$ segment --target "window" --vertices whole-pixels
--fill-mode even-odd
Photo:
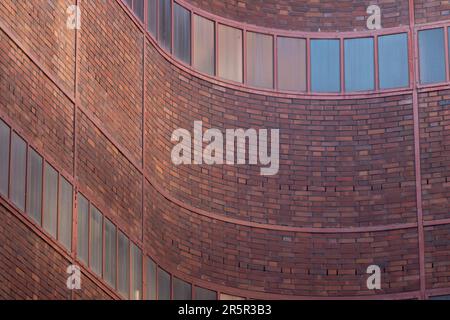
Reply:
[[[171,32],[172,34],[171,25],[172,24],[171,17],[171,0],[159,0],[159,29],[158,42],[160,43],[161,47],[168,51],[171,51]]]
[[[9,163],[10,149],[9,151],[10,145],[10,128],[0,119],[0,193],[6,197],[8,196],[9,184]]]
[[[177,278],[174,278],[173,283],[174,291],[173,296],[174,294],[174,300],[191,300],[192,298],[192,288],[190,284]]]
[[[29,156],[28,163],[28,172],[27,176],[28,180],[27,185],[27,212],[40,226],[41,222],[42,196],[42,168],[43,162],[42,157],[38,154],[32,149],[29,149],[28,156]]]
[[[247,32],[247,76],[248,84],[258,87],[267,88],[273,88],[273,37],[268,35],[250,32]]]
[[[214,22],[201,17],[197,15],[194,15],[194,35],[193,43],[194,49],[193,66],[198,70],[207,74],[211,75],[215,75],[215,33]]]
[[[144,22],[144,0],[134,0],[134,4],[133,8],[134,12],[141,22]]]
[[[102,262],[103,258],[102,251],[103,245],[102,240],[103,222],[102,215],[96,207],[91,206],[90,223],[90,267],[97,275],[102,276]]]
[[[151,35],[156,38],[157,32],[157,1],[159,0],[148,0],[148,6],[147,8],[148,12],[147,14],[148,24],[147,28]]]
[[[133,243],[131,243],[131,264],[132,262],[131,271],[132,269],[131,278],[131,285],[132,299],[137,300],[142,299],[142,253],[140,249]]]
[[[44,229],[56,239],[57,235],[57,220],[58,182],[58,172],[51,166],[47,163],[45,163],[44,172],[44,178],[45,182],[44,191],[44,198],[43,221],[43,225]]]
[[[223,25],[219,25],[218,30],[218,75],[222,78],[238,82],[243,82],[243,39],[242,30]]]
[[[278,86],[280,90],[297,91],[306,91],[307,76],[306,59],[306,40],[302,39],[282,37],[277,37],[277,48],[278,52],[277,56],[278,66]]]
[[[381,89],[390,89],[394,88],[407,87],[409,84],[408,50],[407,33],[402,34],[398,34],[382,36],[378,37],[378,49],[379,71],[379,83]]]
[[[79,259],[87,265],[88,263],[88,242],[89,236],[88,232],[89,228],[89,204],[85,197],[78,193],[78,223],[77,221],[78,226],[77,249],[77,255]]]
[[[156,265],[151,259],[147,257],[146,260],[146,299],[149,300],[156,300],[157,296],[156,287]]]
[[[373,38],[359,38],[355,39],[346,39],[344,43],[344,48],[345,52],[344,56],[345,74],[345,90],[349,92],[356,91],[365,91],[374,90],[374,45]]]
[[[117,249],[117,233],[116,226],[112,222],[105,218],[105,270],[104,277],[106,282],[114,288],[116,287],[116,283]]]
[[[167,272],[160,268],[158,268],[158,300],[170,300],[171,296],[171,281],[170,276]]]
[[[184,62],[190,65],[191,59],[191,20],[189,11],[176,3],[174,5],[174,52],[175,56]]]
[[[311,40],[311,87],[313,92],[340,92],[340,44],[339,40],[318,39],[316,40]]]
[[[132,1],[134,0],[125,0],[126,4],[131,8],[132,8]]]
[[[11,200],[20,210],[25,211],[25,195],[26,173],[26,162],[27,146],[24,140],[20,138],[17,134],[13,133],[12,137],[11,148]]]
[[[129,279],[129,260],[130,256],[129,241],[127,237],[123,233],[119,232],[118,243],[118,289],[120,294],[127,298],[129,297],[129,284],[130,286]]]
[[[217,299],[217,295],[216,292],[206,289],[199,287],[194,287],[195,300],[215,300]]]
[[[443,82],[446,80],[445,59],[444,36],[444,28],[437,28],[439,29],[424,30],[419,32],[419,49],[420,71],[420,82],[423,84],[427,84]]]
[[[72,217],[73,203],[72,186],[64,177],[60,176],[59,202],[59,208],[58,227],[59,225],[58,235],[59,241],[63,244],[66,249],[71,250],[72,234]]]

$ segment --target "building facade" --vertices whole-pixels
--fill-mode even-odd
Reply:
[[[41,0],[23,1],[5,0],[0,2],[0,299],[422,299],[450,296],[450,3],[446,1],[414,0],[343,1],[271,0],[146,0]],[[178,164],[173,162],[174,132],[179,128],[195,133],[195,123],[201,121],[204,129],[280,130],[278,170],[272,175],[262,175],[260,165],[205,163]],[[379,267],[380,288],[367,286],[372,266]],[[193,148],[193,157],[204,151]],[[268,142],[275,143],[273,134]]]

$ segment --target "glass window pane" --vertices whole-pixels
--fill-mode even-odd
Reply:
[[[132,0],[125,0],[126,4],[131,8],[132,6]]]
[[[268,35],[250,32],[247,32],[247,80],[249,85],[265,88],[273,88],[273,37]]]
[[[344,43],[344,48],[345,52],[344,56],[345,62],[344,61],[345,69],[345,89],[347,92],[358,91],[365,91],[374,90],[374,45],[373,38],[360,38],[356,39],[346,39]]]
[[[306,40],[302,39],[282,37],[277,38],[278,54],[278,86],[280,90],[297,91],[306,91],[307,72],[306,63]]]
[[[0,193],[6,197],[8,196],[9,185],[9,159],[10,153],[9,155],[10,139],[10,128],[0,119]]]
[[[146,299],[149,300],[156,300],[156,265],[151,259],[147,257],[146,260]]]
[[[243,82],[243,34],[242,30],[223,25],[219,25],[218,30],[218,73],[220,77],[237,82]]]
[[[25,195],[26,173],[26,154],[27,146],[24,140],[20,138],[17,134],[13,133],[12,137],[11,156],[11,200],[20,210],[25,211]]]
[[[444,28],[439,28],[437,29],[425,30],[419,32],[419,47],[420,69],[420,83],[425,84],[444,82],[446,78],[445,63],[444,33]]]
[[[318,39],[316,40],[311,40],[311,87],[313,92],[340,92],[340,44],[339,40]]]
[[[405,87],[409,85],[408,49],[408,44],[407,33],[398,34],[383,36],[379,36],[378,40],[379,80],[381,89],[387,89]]]
[[[132,267],[131,265],[132,270],[131,277],[131,285],[132,299],[137,300],[142,299],[142,251],[133,243],[131,243],[131,259]]]
[[[117,248],[117,240],[116,234],[117,236],[116,226],[112,222],[105,218],[105,271],[104,278],[108,284],[110,284],[114,289],[116,286],[116,278],[117,252],[116,248]]]
[[[58,173],[52,166],[45,162],[44,173],[45,180],[44,193],[44,199],[43,222],[43,228],[55,238],[56,238],[57,234],[57,206],[58,184]]]
[[[141,22],[145,21],[144,20],[144,0],[134,0],[134,4],[133,8],[134,12]]]
[[[174,278],[173,281],[174,296],[174,300],[191,300],[192,298],[192,289],[191,284],[177,278]]]
[[[28,172],[27,179],[28,177],[27,188],[27,212],[40,226],[41,224],[42,194],[42,170],[43,160],[41,156],[32,149],[30,147],[28,155],[29,156],[28,163]]]
[[[193,66],[198,70],[205,73],[211,75],[215,75],[215,32],[214,23],[207,19],[201,17],[197,15],[194,15],[194,36],[193,43],[194,49]]]
[[[129,265],[130,267],[129,260],[130,256],[129,241],[127,237],[123,233],[119,232],[118,243],[118,287],[120,294],[127,298],[129,297],[129,275],[130,277],[129,270]]]
[[[148,18],[148,23],[147,30],[151,33],[153,37],[156,37],[157,27],[157,1],[159,0],[148,0],[148,5],[147,9],[148,13],[147,20]]]
[[[195,300],[217,300],[217,295],[215,291],[210,290],[199,287],[194,287]]]
[[[77,222],[78,226],[77,249],[77,255],[79,259],[87,265],[88,263],[88,242],[89,236],[88,232],[89,228],[89,204],[87,200],[80,194],[78,194],[78,220]]]
[[[60,176],[59,204],[59,216],[58,220],[59,222],[58,237],[59,241],[64,245],[66,249],[71,250],[72,232],[72,219],[73,201],[72,186],[64,177]]]
[[[171,285],[170,280],[170,276],[167,272],[160,268],[158,268],[158,300],[170,300],[170,291]]]
[[[171,31],[172,33],[171,26],[172,22],[171,21],[171,0],[159,0],[159,31],[158,42],[160,43],[161,47],[168,51],[171,51]]]
[[[191,60],[191,27],[190,12],[186,9],[176,3],[175,2],[174,9],[174,55],[185,63],[190,64]]]
[[[91,205],[90,226],[90,266],[93,271],[100,276],[102,275],[102,249],[103,245],[102,241],[103,237],[102,238],[103,224],[103,217],[99,210],[92,206]]]

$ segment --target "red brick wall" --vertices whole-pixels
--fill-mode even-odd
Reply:
[[[445,225],[441,226],[427,227],[425,230],[425,248],[427,289],[435,289],[448,287],[450,284],[450,243],[449,239],[450,229],[450,225]]]
[[[450,1],[432,0],[414,0],[415,8],[415,15],[416,23],[424,23],[441,21],[450,19]]]

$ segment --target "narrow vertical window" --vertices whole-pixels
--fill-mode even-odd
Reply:
[[[130,276],[129,271],[130,273],[130,254],[129,241],[127,237],[123,233],[119,232],[118,241],[118,289],[120,294],[126,298],[130,297],[129,296]]]
[[[171,280],[170,276],[167,272],[160,268],[158,268],[158,300],[170,300],[171,296]]]
[[[176,278],[173,279],[174,300],[191,300],[192,298],[192,289],[191,284],[188,283],[180,279]]]
[[[142,251],[133,243],[131,243],[131,272],[132,270],[131,277],[131,285],[132,299],[137,300],[142,299]]]
[[[274,76],[273,69],[273,37],[268,35],[251,32],[247,32],[247,76],[248,84],[258,87],[267,88],[273,88],[273,80]]]
[[[409,85],[408,49],[408,41],[406,33],[382,36],[378,37],[379,84],[381,89],[389,89],[405,87]]]
[[[306,91],[307,72],[306,63],[306,40],[302,39],[282,37],[277,37],[278,56],[278,86],[280,90],[295,91]]]
[[[9,184],[9,168],[10,146],[10,128],[0,119],[0,194],[6,197],[8,196]]]
[[[20,138],[17,134],[13,133],[12,137],[11,158],[11,200],[20,210],[25,211],[25,196],[26,174],[26,162],[27,146],[24,140]]]
[[[339,40],[318,39],[316,40],[311,40],[311,87],[313,92],[339,92],[341,88],[340,83],[340,44]]]
[[[190,12],[186,9],[174,2],[174,55],[186,64],[190,64],[191,60],[191,21]]]
[[[116,288],[117,252],[117,235],[116,226],[112,222],[105,218],[105,259],[104,278],[111,287]]]
[[[103,246],[102,239],[103,241],[103,217],[99,210],[92,206],[91,205],[90,224],[90,267],[97,275],[102,276],[102,262],[103,254],[102,250]]]
[[[444,28],[435,29],[419,31],[419,48],[420,70],[420,82],[423,84],[427,84],[444,82],[446,78],[445,61],[444,32]]]
[[[215,31],[214,22],[194,14],[194,37],[193,43],[194,49],[193,66],[198,70],[207,74],[211,75],[215,75]]]
[[[78,219],[77,223],[78,225],[77,248],[77,255],[79,259],[87,265],[88,265],[88,254],[89,248],[88,250],[89,241],[88,243],[89,235],[89,204],[85,197],[81,194],[78,194]]]
[[[348,92],[374,90],[374,45],[373,38],[359,38],[355,39],[347,39],[344,41],[345,89]]]
[[[171,10],[171,0],[159,0],[159,30],[158,41],[162,47],[167,51],[171,51],[171,35],[172,31]]]
[[[217,293],[214,291],[199,287],[194,287],[194,290],[195,300],[217,300]]]
[[[148,0],[148,4],[147,11],[148,11],[147,16],[148,22],[147,29],[151,34],[154,38],[156,38],[157,32],[157,13],[158,15],[157,8],[157,1],[159,0]]]
[[[60,176],[59,191],[59,203],[58,232],[58,237],[59,241],[63,244],[66,249],[71,250],[72,236],[72,228],[73,196],[73,191],[72,186],[64,177]]]
[[[44,191],[44,197],[43,220],[43,225],[44,229],[56,239],[57,235],[57,205],[58,197],[57,199],[58,191],[58,173],[52,166],[45,162],[44,173],[45,180]]]
[[[144,0],[134,0],[134,4],[133,8],[134,12],[141,22],[144,22]]]
[[[28,180],[27,185],[27,211],[28,215],[32,217],[40,226],[41,224],[42,195],[42,172],[43,160],[41,156],[32,149],[30,147],[28,154],[28,172],[27,176]]]
[[[242,30],[223,25],[219,25],[218,30],[218,75],[222,78],[238,82],[243,82],[243,34]]]
[[[147,257],[146,260],[146,299],[149,300],[156,300],[157,296],[156,287],[156,269],[157,269],[156,265],[154,261]]]

